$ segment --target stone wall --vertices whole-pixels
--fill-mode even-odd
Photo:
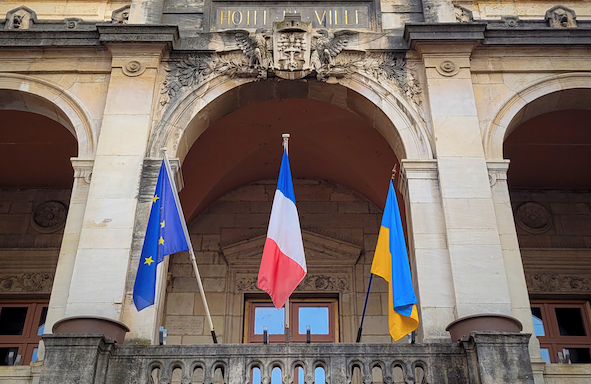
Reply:
[[[0,194],[0,294],[50,294],[63,233],[71,190],[67,189],[28,189],[24,190],[8,189],[1,189]]]
[[[588,295],[591,291],[591,251],[591,193],[587,191],[533,190],[511,190],[511,200],[529,291],[531,295],[579,294]]]
[[[341,342],[351,342],[355,339],[359,318],[362,312],[371,265],[381,218],[381,211],[364,197],[345,187],[324,181],[308,180],[295,180],[294,184],[307,258],[308,276],[295,292],[339,296],[339,338]],[[240,343],[243,339],[243,317],[245,296],[263,292],[256,288],[256,279],[277,181],[270,180],[254,183],[240,188],[224,196],[210,206],[191,223],[189,229],[217,333],[224,342]],[[167,290],[164,324],[168,331],[168,344],[187,344],[211,342],[198,289],[187,253],[172,256],[169,271],[170,279]],[[387,284],[377,277],[373,282],[365,320],[363,342],[391,342],[387,327]]]

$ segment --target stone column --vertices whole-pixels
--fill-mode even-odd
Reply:
[[[92,179],[69,292],[65,315],[95,315],[120,320],[128,271],[141,176],[151,124],[151,116],[158,70],[165,44],[114,43],[109,46],[112,56],[112,71],[94,165]]]
[[[56,321],[64,317],[76,255],[80,237],[88,194],[93,164],[93,160],[73,158],[71,160],[74,170],[74,180],[70,200],[69,208],[57,265],[49,304],[44,333],[52,333],[52,328]],[[43,348],[41,345],[38,356],[39,361],[43,359]]]
[[[421,342],[449,342],[449,335],[445,329],[448,324],[455,319],[454,310],[455,306],[454,293],[449,253],[447,249],[446,230],[439,185],[437,177],[437,160],[416,161],[412,160],[402,160],[402,173],[403,177],[401,189],[404,195],[409,215],[409,238],[411,263],[413,275],[413,280],[416,284],[416,291],[419,302],[421,322],[418,337]]]
[[[440,188],[454,290],[456,317],[482,313],[512,314],[511,299],[495,211],[481,137],[471,78],[470,59],[473,44],[457,42],[453,45],[421,44],[416,47],[422,56],[426,71],[427,94],[431,112],[439,175]]]
[[[489,178],[499,231],[500,239],[509,287],[509,292],[511,300],[512,315],[522,323],[524,332],[532,334],[529,344],[529,351],[532,361],[534,375],[536,382],[543,383],[543,374],[545,362],[541,357],[539,342],[535,334],[532,318],[530,303],[515,225],[507,181],[507,172],[510,160],[488,161]]]
[[[130,10],[129,20],[128,23],[131,24],[160,24],[162,16],[163,8],[163,0],[132,0]]]

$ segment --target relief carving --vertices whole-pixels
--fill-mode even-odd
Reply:
[[[112,14],[111,18],[111,22],[115,24],[128,24],[129,15],[130,9],[130,5],[129,5],[122,7],[113,11]]]
[[[23,292],[29,293],[30,292],[37,293],[41,292],[50,293],[51,291],[54,276],[50,273],[26,273],[21,275],[12,275],[0,276],[0,292],[12,292],[16,293]]]
[[[29,29],[32,22],[36,21],[36,12],[25,6],[21,6],[6,13],[6,18],[5,29],[9,29],[14,30],[16,29],[23,30]]]
[[[555,28],[572,28],[577,27],[576,16],[575,11],[563,6],[558,5],[550,9],[546,12],[545,19],[548,23],[550,27]]]
[[[550,293],[557,292],[587,292],[591,291],[591,279],[589,276],[565,275],[546,273],[540,273],[536,274],[527,274],[526,279],[529,292],[545,292]]]
[[[348,279],[344,277],[340,277],[321,275],[315,275],[307,274],[298,286],[295,291],[332,291],[344,293],[349,292],[349,284]],[[257,279],[256,275],[251,277],[243,277],[236,280],[236,290],[239,292],[260,290],[257,287]]]
[[[552,217],[546,208],[541,204],[534,202],[525,202],[518,207],[515,214],[516,224],[522,229],[530,233],[539,234],[546,232],[552,227]]]
[[[344,30],[330,33],[326,30],[311,31],[311,23],[302,22],[298,14],[287,14],[284,21],[274,23],[273,34],[264,29],[258,29],[253,34],[243,30],[224,32],[224,36],[233,37],[237,48],[231,51],[211,53],[182,54],[170,59],[162,88],[160,104],[163,108],[182,92],[197,89],[215,77],[220,76],[260,79],[266,79],[270,74],[285,79],[299,79],[314,74],[318,81],[335,83],[340,79],[358,73],[371,77],[378,81],[392,81],[405,97],[418,105],[419,84],[406,62],[405,58],[388,53],[377,53],[361,51],[345,51],[349,40],[356,32]]]
[[[62,202],[56,201],[46,201],[35,208],[32,215],[32,223],[34,228],[38,231],[44,233],[50,233],[55,232],[64,227],[67,216],[67,208]]]
[[[455,13],[456,21],[460,23],[471,22],[475,21],[474,20],[472,11],[464,7],[458,5],[454,5],[454,9]]]

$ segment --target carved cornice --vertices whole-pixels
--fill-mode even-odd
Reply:
[[[525,275],[529,292],[536,293],[565,293],[569,292],[576,293],[584,293],[588,294],[591,290],[591,276],[587,275],[567,275],[552,273],[538,273]]]
[[[362,246],[357,244],[330,237],[326,233],[322,234],[303,229],[302,234],[307,263],[311,265],[354,265],[362,251]],[[221,248],[225,258],[230,265],[242,265],[249,264],[258,265],[261,257],[266,239],[266,235],[262,234],[255,237],[230,243],[222,244]]]
[[[348,277],[342,276],[331,276],[319,274],[307,274],[305,277],[295,290],[295,292],[325,291],[332,292],[348,293],[350,290]],[[255,291],[259,290],[257,287],[257,276],[250,276],[248,277],[241,277],[236,280],[236,292]]]
[[[22,274],[0,275],[0,292],[5,293],[50,293],[52,286],[54,277],[54,273],[26,273]]]

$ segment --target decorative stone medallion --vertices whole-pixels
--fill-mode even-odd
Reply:
[[[125,75],[132,77],[138,76],[142,74],[145,70],[145,68],[139,61],[133,60],[125,64],[122,69]]]
[[[516,211],[515,217],[517,225],[522,229],[533,234],[541,234],[549,230],[552,225],[552,217],[546,208],[540,204],[535,202],[525,202],[519,206],[519,207]]]
[[[458,67],[454,62],[449,60],[444,60],[446,61],[441,62],[439,66],[437,68],[438,73],[442,75],[442,76],[446,76],[449,77],[454,76],[459,72],[459,68]]]
[[[44,233],[50,233],[55,232],[64,227],[67,215],[67,208],[62,202],[56,201],[46,201],[35,208],[35,209],[32,215],[32,223],[34,228],[38,231]]]

